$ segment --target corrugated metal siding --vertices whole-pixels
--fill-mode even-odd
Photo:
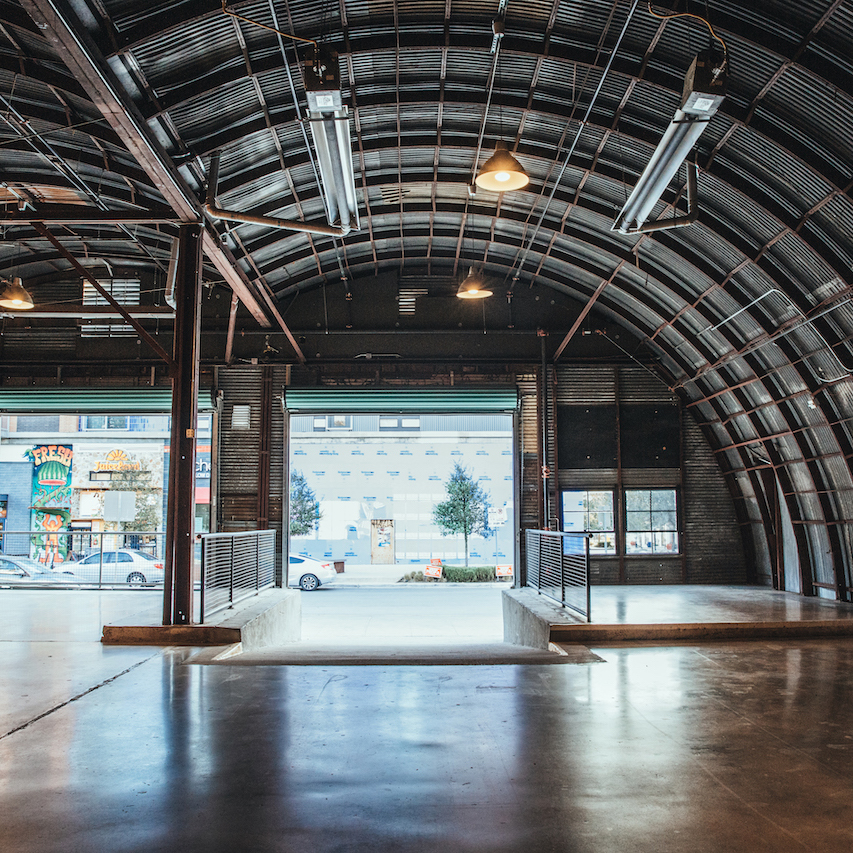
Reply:
[[[220,532],[231,532],[256,529],[257,520],[258,461],[260,448],[259,433],[261,419],[260,404],[262,393],[262,368],[255,366],[224,369],[219,372],[219,387],[223,394],[223,415],[221,425],[221,444],[219,464],[220,475],[219,490],[221,521]],[[231,424],[234,405],[250,405],[250,430],[233,430]]]
[[[740,531],[730,493],[716,459],[699,427],[690,412],[686,411],[683,416],[683,445],[684,449],[682,498],[683,540],[688,583],[744,583],[746,579],[746,563]]]
[[[677,396],[658,377],[639,367],[625,366],[619,366],[620,403],[648,403],[667,402],[677,404]]]
[[[540,524],[539,428],[537,382],[536,377],[524,375],[519,377],[517,384],[520,398],[519,439],[519,454],[522,469],[521,496],[521,505],[519,511],[520,528],[539,528]]]
[[[280,394],[285,382],[286,367],[278,366],[273,369],[272,385],[273,389],[271,416],[270,464],[269,527],[276,531],[276,576],[278,584],[282,575],[283,533],[286,529],[283,522],[285,486],[284,475],[284,456],[287,451],[287,444],[285,434],[285,418]]]
[[[561,405],[598,405],[616,402],[615,368],[611,366],[588,366],[568,365],[558,367],[556,375],[556,404]]]

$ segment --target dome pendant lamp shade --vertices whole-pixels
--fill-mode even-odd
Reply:
[[[468,276],[462,281],[456,294],[458,298],[467,299],[480,299],[492,296],[492,291],[488,288],[485,280],[481,273],[477,272],[471,266]]]
[[[16,277],[10,282],[7,281],[2,283],[2,290],[0,290],[0,306],[11,309],[26,310],[32,309],[34,305],[32,298],[23,286],[21,278]]]
[[[500,140],[496,146],[495,153],[486,161],[475,179],[476,185],[482,189],[495,192],[503,192],[521,189],[529,183],[529,177],[519,161],[509,152],[505,143]]]

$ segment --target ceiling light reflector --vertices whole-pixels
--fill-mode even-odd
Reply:
[[[530,179],[520,162],[509,152],[504,141],[497,142],[495,153],[484,164],[475,180],[477,186],[482,189],[495,192],[513,191],[527,186]]]
[[[0,293],[0,306],[7,308],[19,310],[28,310],[34,308],[34,303],[32,298],[28,291],[23,287],[21,278],[16,277],[10,282],[6,281]]]

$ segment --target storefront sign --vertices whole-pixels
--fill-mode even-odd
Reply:
[[[104,460],[97,461],[94,470],[97,471],[140,471],[142,466],[140,461],[133,460],[124,450],[118,449],[114,449],[107,454]]]

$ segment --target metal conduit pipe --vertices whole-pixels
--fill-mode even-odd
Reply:
[[[215,201],[221,154],[219,151],[212,153],[206,201],[203,209],[213,218],[251,224],[263,225],[274,228],[312,234],[334,236],[345,236],[351,232],[351,226],[348,222],[339,227],[320,224],[311,224],[303,222],[226,210],[216,206]]]

